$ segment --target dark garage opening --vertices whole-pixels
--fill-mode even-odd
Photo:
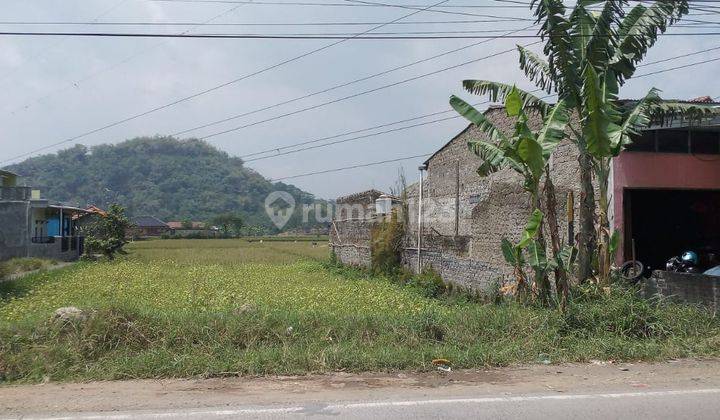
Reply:
[[[700,266],[703,270],[719,264],[720,248],[720,190],[668,190],[646,189],[627,189],[624,197],[625,231],[624,244],[625,242],[624,256],[626,261],[632,259],[632,239],[635,243],[636,258],[650,269],[664,269],[665,263],[670,257],[682,254],[685,251],[695,251],[700,259]]]

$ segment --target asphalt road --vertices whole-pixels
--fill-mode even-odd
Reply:
[[[496,369],[417,373],[410,372],[353,374],[340,373],[323,375],[283,377],[147,380],[66,384],[54,383],[34,385],[0,386],[0,419],[91,419],[95,420],[146,419],[227,419],[231,418],[272,419],[336,418],[341,419],[437,419],[441,418],[544,419],[720,419],[720,361],[709,360],[701,361],[686,360],[659,364],[619,364],[603,362],[581,365],[522,366]]]
[[[451,418],[534,419],[713,419],[720,418],[720,389],[671,390],[644,392],[553,395],[486,396],[471,398],[424,399],[418,400],[395,399],[380,401],[363,401],[336,403],[311,402],[286,406],[247,406],[193,409],[118,412],[108,413],[75,413],[51,416],[27,416],[22,419],[42,419],[47,420],[74,419],[101,420],[177,418],[190,419],[211,419],[242,418],[265,419],[286,418],[290,419],[331,417],[345,419],[428,419]]]

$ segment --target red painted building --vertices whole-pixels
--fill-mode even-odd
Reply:
[[[658,127],[647,130],[630,147],[614,160],[611,190],[613,194],[611,209],[613,213],[613,226],[621,232],[622,247],[617,257],[618,263],[632,259],[634,243],[636,258],[651,268],[662,268],[667,259],[686,250],[693,250],[701,256],[701,265],[720,264],[718,257],[720,250],[720,121],[713,121],[699,126],[685,126],[676,123],[671,127]]]

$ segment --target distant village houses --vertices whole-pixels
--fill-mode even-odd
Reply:
[[[190,221],[170,221],[166,223],[170,229],[169,234],[170,236],[181,237],[195,237],[212,238],[220,235],[217,227],[211,226],[204,222]]]

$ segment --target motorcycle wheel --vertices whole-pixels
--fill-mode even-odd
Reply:
[[[639,261],[628,261],[622,265],[620,272],[623,279],[630,281],[636,281],[642,276],[644,269],[643,264]]]

